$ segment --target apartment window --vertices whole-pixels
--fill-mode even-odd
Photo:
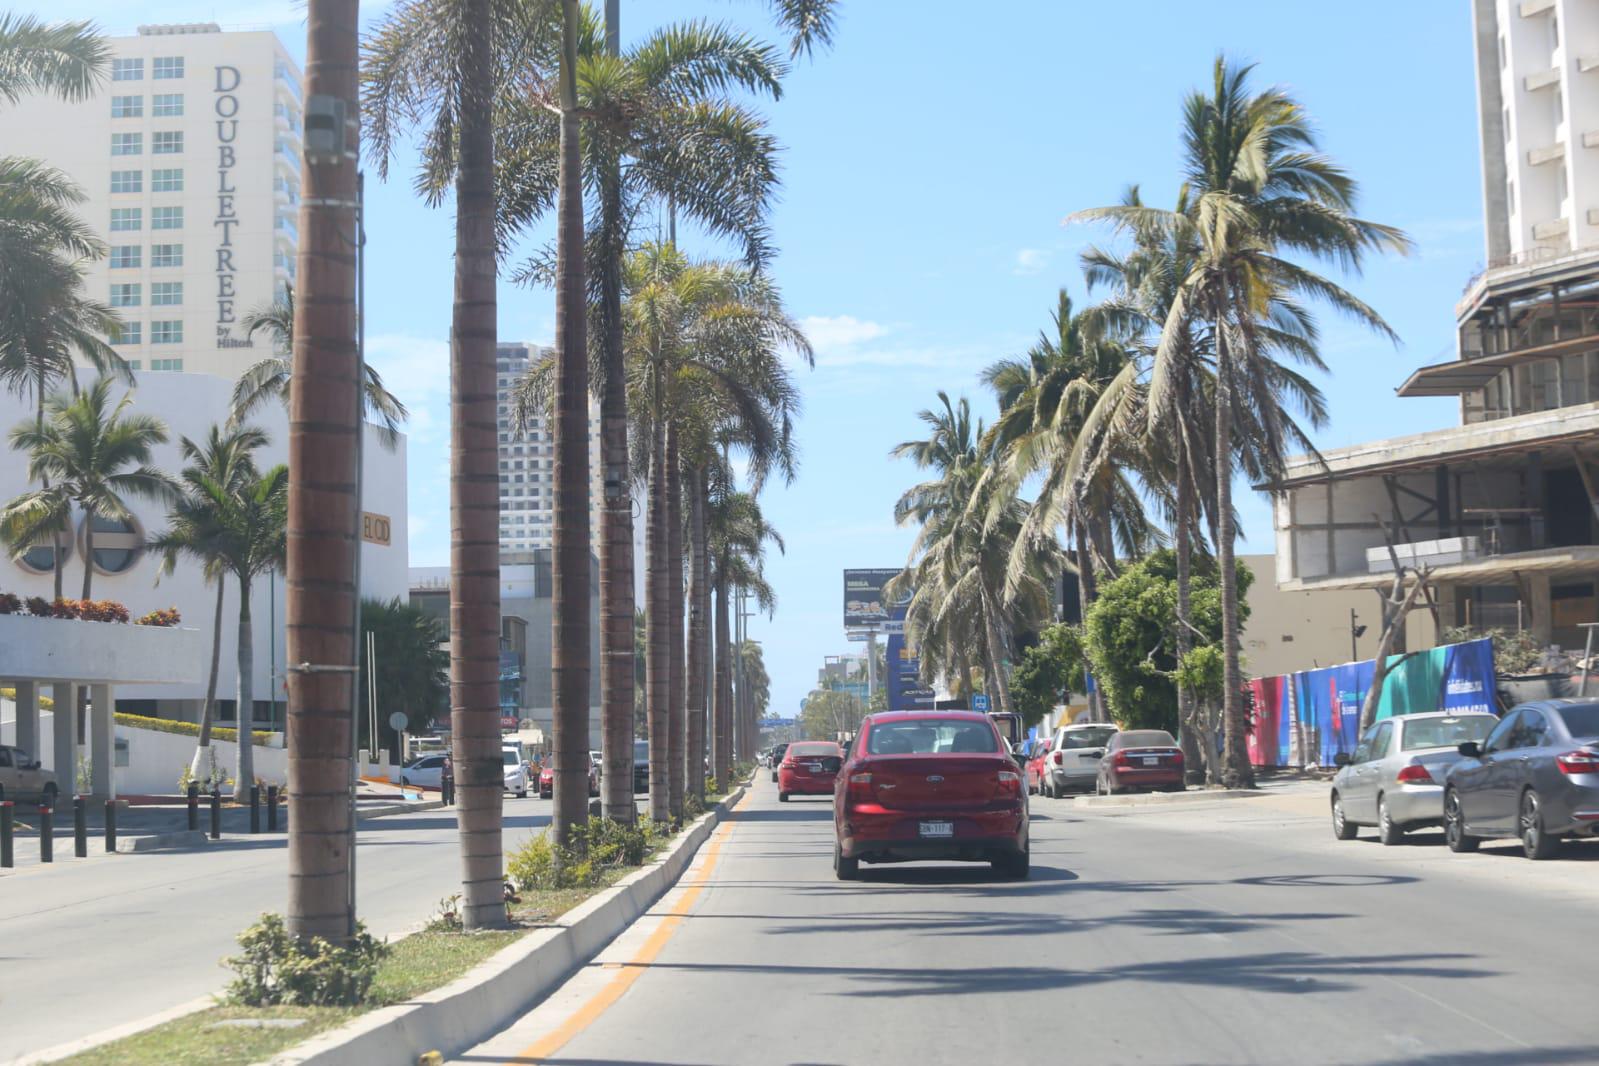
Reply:
[[[123,246],[113,246],[110,251],[109,260],[109,268],[114,269],[130,269],[140,267],[142,262],[142,248],[138,245],[125,245]]]
[[[152,230],[166,230],[181,229],[183,225],[183,208],[179,206],[172,207],[152,207]]]
[[[1508,56],[1506,38],[1501,34],[1498,39],[1499,61],[1500,68],[1504,69],[1507,65]]]
[[[113,133],[111,139],[111,156],[132,156],[142,154],[142,133]]]
[[[110,285],[110,297],[109,302],[111,307],[136,307],[140,305],[141,299],[141,287],[138,283],[126,284],[119,283]]]
[[[152,133],[152,154],[177,154],[183,152],[183,133],[179,131],[161,131]]]
[[[1507,201],[1509,213],[1513,214],[1517,213],[1517,209],[1515,191],[1515,185],[1513,180],[1507,182]]]
[[[184,76],[184,59],[181,55],[174,57],[154,57],[152,64],[152,75],[155,80],[180,79]]]
[[[1563,165],[1557,170],[1557,202],[1564,203],[1568,195],[1568,182],[1566,170]]]
[[[152,116],[157,117],[180,117],[184,115],[184,99],[181,93],[155,94],[152,99]]]
[[[124,322],[114,329],[111,338],[111,343],[118,346],[127,345],[141,345],[141,337],[142,327],[140,322]]]
[[[167,359],[152,359],[150,368],[154,371],[183,372],[183,358],[169,358]],[[179,333],[181,334],[181,327]]]
[[[1550,30],[1551,50],[1560,48],[1560,30],[1558,16],[1552,12],[1549,21]]]
[[[1554,122],[1557,127],[1564,121],[1563,98],[1560,92],[1556,91],[1553,95],[1554,118]]]
[[[183,246],[179,244],[153,244],[151,248],[151,267],[158,268],[179,267],[183,266]]]
[[[1504,138],[1507,145],[1509,144],[1512,138],[1512,134],[1511,113],[1510,108],[1506,107],[1503,112],[1503,120]]]
[[[182,192],[184,188],[183,169],[154,169],[152,173],[152,192]]]
[[[129,369],[135,371],[140,371],[142,368],[142,362],[139,360],[125,360],[126,364]]]
[[[137,193],[142,191],[142,172],[138,170],[113,170],[111,174],[111,193]]]
[[[160,320],[151,322],[151,344],[174,344],[183,342],[183,325],[182,320]],[[152,369],[170,369],[157,365],[160,361],[152,362]]]
[[[138,81],[143,79],[143,58],[120,58],[112,60],[112,67],[113,81]]]
[[[110,216],[110,232],[117,232],[140,231],[142,224],[142,210],[138,208],[112,208]]]
[[[183,301],[183,282],[157,282],[152,284],[151,291],[151,306],[180,306]]]
[[[113,95],[111,99],[111,115],[112,119],[123,118],[143,117],[143,97],[139,95]]]

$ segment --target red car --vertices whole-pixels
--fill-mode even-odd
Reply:
[[[541,799],[550,799],[553,795],[553,789],[554,773],[552,765],[546,765],[539,771],[538,782],[538,794]],[[597,769],[591,760],[587,768],[589,796],[594,797],[599,796],[599,781]]]
[[[1145,789],[1167,791],[1183,791],[1185,787],[1184,754],[1171,734],[1162,730],[1130,730],[1117,733],[1107,741],[1105,754],[1101,760],[1096,783],[1096,793],[1107,794]]]
[[[843,760],[843,753],[839,743],[819,742],[794,742],[788,746],[776,771],[780,802],[787,802],[791,795],[829,795],[833,793],[836,778]]]
[[[1031,754],[1025,765],[1027,788],[1030,794],[1041,793],[1047,771],[1046,760],[1053,747],[1053,737],[1033,742]]]
[[[1015,761],[991,719],[981,712],[883,712],[866,717],[839,777],[834,796],[835,842],[834,867],[839,880],[858,879],[860,862],[880,863],[925,860],[989,861],[999,873],[1022,880],[1028,876],[1030,859],[1027,793],[1022,766]]]

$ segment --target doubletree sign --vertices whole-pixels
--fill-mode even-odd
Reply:
[[[235,338],[231,327],[237,320],[235,305],[237,296],[235,254],[233,231],[239,224],[236,201],[238,188],[233,184],[233,172],[237,162],[238,117],[240,106],[237,91],[243,79],[237,67],[218,65],[216,69],[214,108],[218,141],[218,158],[217,208],[213,226],[221,230],[221,238],[216,250],[216,342],[218,348],[254,348],[252,340]]]

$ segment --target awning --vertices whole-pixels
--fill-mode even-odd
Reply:
[[[1497,555],[1487,555],[1457,563],[1432,568],[1429,579],[1434,583],[1492,585],[1515,584],[1518,575],[1535,573],[1548,575],[1553,580],[1589,578],[1599,573],[1599,546],[1571,546]],[[1393,574],[1388,571],[1351,573],[1293,580],[1278,586],[1281,591],[1349,591],[1365,589],[1386,589],[1392,586]]]
[[[1599,347],[1599,335],[1589,334],[1498,354],[1425,366],[1415,370],[1397,390],[1399,396],[1452,396],[1484,387],[1503,369],[1524,363],[1592,350]]]

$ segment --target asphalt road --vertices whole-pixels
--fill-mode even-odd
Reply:
[[[54,866],[19,869],[0,878],[0,1062],[124,1024],[222,989],[231,975],[219,961],[236,950],[235,936],[264,911],[282,912],[288,885],[284,837],[228,839],[193,851],[71,858],[71,844],[58,842],[58,860]],[[359,914],[375,934],[393,935],[426,921],[442,899],[459,891],[459,856],[454,812],[437,810],[360,822],[357,876]],[[549,823],[550,801],[507,797],[504,841],[509,850]]]
[[[924,1064],[937,1062],[1547,1064],[1597,1061],[1591,1018],[1597,843],[1572,847],[1562,861],[1533,864],[1508,845],[1457,857],[1431,832],[1400,848],[1331,839],[1323,786],[1298,786],[1269,795],[1176,809],[1077,809],[1068,801],[1034,799],[1033,876],[1025,884],[994,881],[985,867],[868,867],[864,883],[840,883],[831,875],[828,801],[776,802],[775,787],[763,779],[673,893],[531,1014],[455,1062],[627,1066],[631,1064]]]

